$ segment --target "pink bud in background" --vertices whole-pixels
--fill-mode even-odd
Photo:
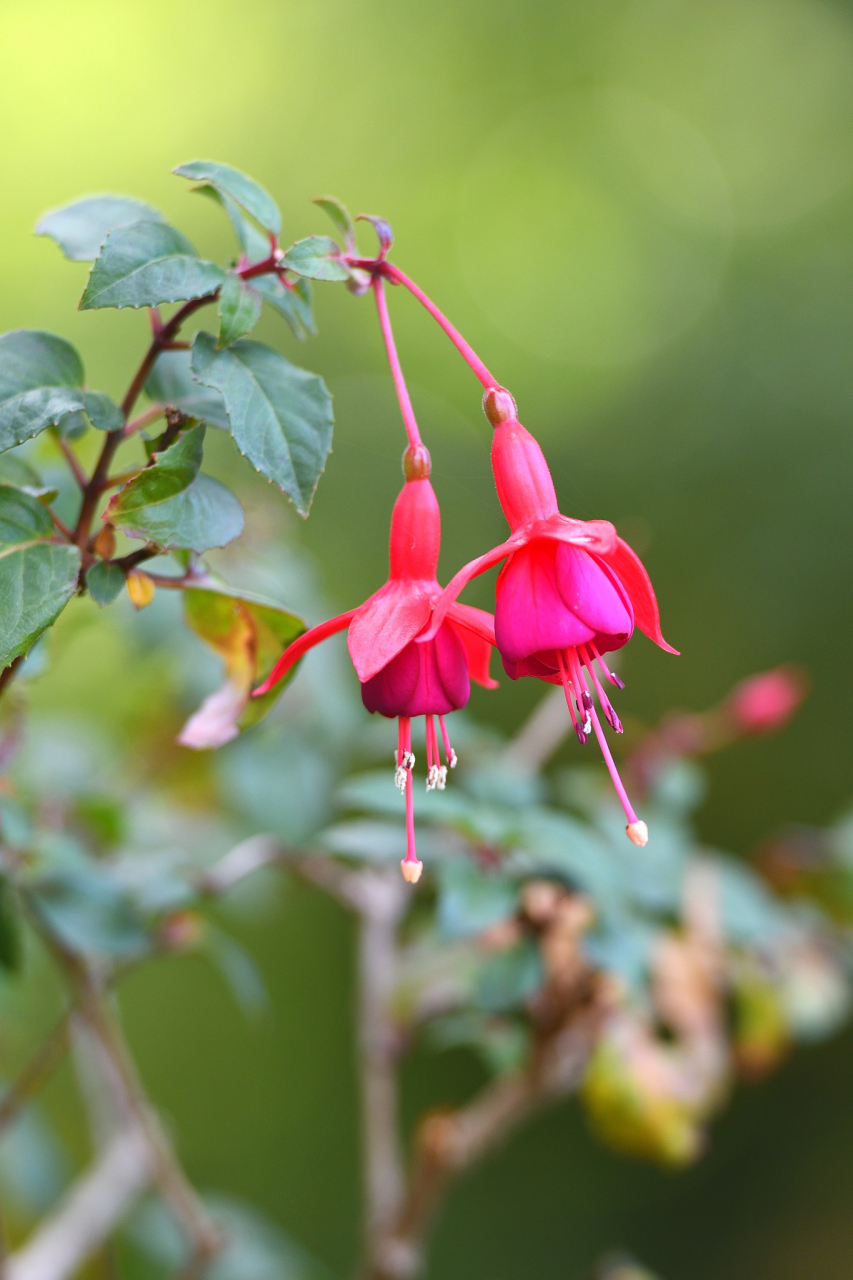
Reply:
[[[745,735],[770,733],[782,728],[790,719],[807,696],[809,683],[806,673],[798,667],[789,664],[747,678],[735,687],[726,701],[725,708],[737,731]]]

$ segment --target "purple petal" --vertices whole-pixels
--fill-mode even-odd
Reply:
[[[450,624],[442,624],[434,639],[422,644],[411,642],[371,679],[362,684],[362,699],[367,710],[389,717],[429,714],[445,715],[466,705],[470,695],[470,682],[464,647]]]

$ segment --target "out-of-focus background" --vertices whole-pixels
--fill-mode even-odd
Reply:
[[[668,706],[705,707],[747,673],[792,659],[810,670],[814,688],[805,712],[779,737],[739,745],[711,763],[712,787],[699,819],[706,842],[744,855],[785,824],[829,822],[853,797],[849,736],[853,449],[853,4],[820,0],[436,1],[422,7],[356,0],[76,0],[6,0],[0,9],[0,328],[35,327],[61,332],[82,350],[90,384],[120,394],[146,337],[144,314],[75,311],[87,272],[30,232],[39,213],[85,192],[128,192],[154,203],[210,257],[232,253],[228,226],[170,170],[191,158],[221,159],[254,175],[282,204],[285,241],[329,229],[310,199],[326,192],[393,223],[395,261],[433,295],[517,399],[522,421],[542,439],[567,514],[610,518],[643,556],[657,588],[666,635],[684,654],[672,659],[638,636],[623,659],[625,723],[652,722]],[[847,1278],[853,1267],[853,1033],[800,1053],[770,1081],[741,1091],[714,1131],[710,1154],[688,1174],[666,1174],[608,1153],[589,1136],[574,1102],[543,1116],[457,1190],[440,1221],[429,1273],[437,1280],[580,1277],[606,1245],[625,1244],[671,1280]],[[141,1066],[195,1182],[251,1199],[339,1271],[355,1256],[358,1228],[357,1106],[352,1067],[350,925],[314,891],[295,886],[236,928],[261,964],[272,1009],[248,1027],[214,973],[192,960],[162,962],[129,982],[123,1008]],[[224,435],[208,442],[212,468],[240,490],[263,564],[240,563],[313,620],[358,603],[384,579],[389,509],[400,482],[401,432],[370,301],[317,285],[318,337],[302,348],[269,316],[258,335],[325,377],[336,398],[336,442],[307,524],[248,469]],[[230,770],[169,745],[194,698],[154,634],[170,603],[110,621],[87,602],[73,605],[56,629],[49,667],[33,687],[32,755],[41,768],[108,770],[111,753],[137,760],[137,741],[159,742],[158,780],[188,808],[229,786],[251,807],[254,823],[288,829],[276,760],[294,777],[293,746],[283,720],[263,773],[233,747]],[[443,576],[503,537],[476,381],[412,298],[392,290],[389,302],[444,515]],[[482,1076],[472,1057],[458,1050],[415,1061],[406,1076],[405,1112],[464,1097]],[[504,680],[499,694],[475,693],[473,713],[511,732],[541,694],[541,686]],[[340,681],[340,720],[360,715],[347,666],[330,660],[325,683]],[[72,1148],[77,1137],[61,1074],[48,1099]],[[314,779],[325,763],[307,749],[299,767]],[[491,578],[465,598],[488,607]],[[119,694],[103,696],[109,672],[122,672]]]

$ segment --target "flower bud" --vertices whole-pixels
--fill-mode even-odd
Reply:
[[[404,474],[407,481],[429,479],[431,471],[431,460],[429,452],[423,444],[418,444],[417,446],[409,445],[403,454],[402,465]]]
[[[805,673],[793,666],[782,666],[773,670],[752,676],[738,684],[727,699],[726,708],[737,730],[744,734],[759,734],[772,732],[783,727],[796,711],[808,692],[808,682]]]
[[[93,544],[93,549],[97,555],[105,559],[111,559],[115,552],[116,542],[114,531],[111,525],[104,525],[95,538]]]
[[[513,396],[506,389],[499,387],[490,387],[483,395],[483,411],[494,428],[504,421],[517,420],[517,407]]]
[[[134,570],[127,574],[126,581],[127,592],[136,609],[140,610],[150,604],[155,594],[155,585],[147,574]]]

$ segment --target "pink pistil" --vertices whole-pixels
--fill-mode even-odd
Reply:
[[[594,707],[591,712],[593,727],[614,786],[630,825],[636,825],[639,821],[634,811],[618,772]]]
[[[560,671],[565,698],[575,732],[581,745],[586,745],[586,736],[580,726],[576,717],[572,699],[572,687],[563,652],[557,649],[556,653]]]
[[[413,789],[412,768],[416,760],[411,749],[411,718],[400,716],[399,721],[399,729],[396,780],[399,787],[401,781],[405,796],[406,814],[407,854],[401,865],[403,876],[409,883],[416,883],[422,873],[423,865],[418,859],[416,854],[413,802]]]

